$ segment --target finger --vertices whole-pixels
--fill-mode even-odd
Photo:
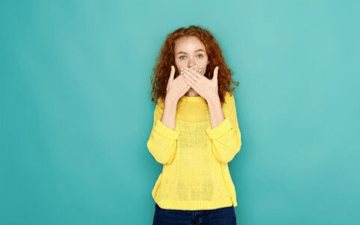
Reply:
[[[192,82],[196,82],[195,77],[194,79],[193,75],[189,74],[188,72],[184,72],[183,77],[184,75],[184,79],[185,78],[192,81]]]
[[[184,75],[184,81],[191,87],[195,86],[194,85],[194,83],[191,79],[190,80],[188,76]]]
[[[184,73],[184,69],[186,69],[182,67],[180,70],[180,74],[183,75]]]
[[[196,66],[198,67],[194,68],[194,70],[200,73],[201,73],[202,69],[202,67],[200,66]]]
[[[216,68],[214,70],[214,74],[212,80],[215,82],[217,82],[218,78],[218,71],[219,67],[217,65]]]
[[[200,79],[201,75],[200,77],[197,71],[193,71],[188,69],[183,70],[188,73],[190,75],[194,77],[194,79]]]
[[[184,75],[186,75],[188,79],[190,79],[194,81],[192,82],[197,82],[198,80],[197,76],[192,73],[190,72],[192,71],[186,70],[184,71]]]
[[[175,72],[175,68],[172,64],[171,67],[170,77],[169,80],[172,81],[173,81]]]
[[[191,80],[185,77],[184,78],[185,82],[189,84],[188,85],[194,89],[198,94],[199,92],[199,91],[196,83],[195,83]]]
[[[194,66],[189,68],[191,69],[200,73],[201,73],[202,69],[201,66],[197,65]]]

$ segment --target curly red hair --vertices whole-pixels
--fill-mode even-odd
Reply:
[[[175,46],[175,41],[183,37],[194,36],[198,38],[204,45],[208,56],[209,64],[207,65],[205,77],[212,80],[214,68],[219,65],[218,74],[218,92],[221,104],[222,106],[225,101],[226,92],[233,92],[235,88],[230,87],[231,84],[238,86],[239,82],[233,80],[232,77],[233,72],[227,64],[223,56],[222,51],[218,43],[212,34],[206,29],[199,26],[192,25],[187,28],[182,27],[167,35],[166,39],[161,48],[161,50],[156,60],[156,64],[153,69],[153,76],[151,77],[152,91],[152,102],[156,104],[158,99],[162,98],[163,102],[165,101],[167,84],[170,76],[171,65],[175,65],[175,54],[174,52]],[[175,72],[174,79],[179,75],[179,70],[175,67]]]

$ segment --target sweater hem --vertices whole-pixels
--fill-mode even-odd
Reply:
[[[212,201],[214,202],[206,201],[176,201],[172,200],[154,199],[157,204],[158,204],[160,208],[170,210],[211,210],[225,207],[229,207],[233,206],[235,207],[237,206],[236,202],[234,205],[230,198],[229,200],[223,201]]]

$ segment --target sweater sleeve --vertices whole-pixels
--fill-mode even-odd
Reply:
[[[241,134],[238,123],[235,102],[233,94],[227,96],[227,101],[223,104],[227,104],[226,105],[223,110],[224,116],[225,118],[220,124],[213,128],[210,126],[206,129],[206,133],[210,139],[211,143],[211,148],[213,153],[218,160],[224,163],[230,162],[239,151],[242,145],[241,138]]]
[[[153,156],[158,163],[163,164],[171,164],[174,158],[176,152],[177,142],[180,132],[172,129],[172,128],[166,126],[161,120],[163,112],[164,107],[161,99],[159,99],[155,108],[154,113],[154,117],[152,130],[149,138],[147,142],[147,147],[149,151]]]

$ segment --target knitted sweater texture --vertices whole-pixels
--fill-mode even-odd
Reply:
[[[214,209],[231,206],[237,207],[237,203],[235,187],[230,174],[228,164],[240,150],[242,144],[241,139],[241,134],[238,123],[234,95],[227,91],[222,109],[225,119],[213,129],[211,126],[210,115],[208,106],[206,101],[202,96],[193,97],[185,96],[181,97],[177,104],[177,108],[175,126],[175,130],[165,125],[161,120],[164,108],[164,103],[160,97],[157,102],[154,113],[154,120],[152,130],[149,138],[147,142],[147,148],[157,162],[163,165],[161,173],[156,181],[152,192],[152,196],[155,202],[163,209],[190,210],[199,210]]]

